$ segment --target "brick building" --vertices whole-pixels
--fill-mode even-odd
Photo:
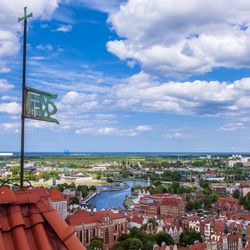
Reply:
[[[128,232],[128,219],[126,215],[117,212],[113,212],[110,210],[106,210],[94,212],[84,211],[86,210],[80,210],[74,214],[67,217],[66,221],[71,225],[75,227],[77,237],[79,238],[81,242],[84,246],[88,246],[93,237],[103,238],[104,248],[109,248],[116,244],[118,239],[120,235]]]
[[[216,210],[217,209],[228,211],[236,211],[242,209],[242,205],[239,204],[239,200],[237,199],[225,197],[219,197],[215,206]]]
[[[162,218],[169,216],[173,216],[175,217],[182,216],[185,210],[185,204],[181,197],[174,195],[166,193],[167,194],[158,194],[145,196],[140,199],[139,203],[135,205],[134,209],[137,213],[155,217]]]

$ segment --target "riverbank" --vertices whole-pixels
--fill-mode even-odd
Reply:
[[[129,196],[128,195],[125,199],[123,204],[125,208],[129,211],[131,211],[131,207],[133,204],[133,198]]]
[[[101,192],[88,201],[88,205],[92,207],[94,207],[98,210],[104,209],[107,208],[117,208],[126,209],[126,205],[124,204],[126,197],[130,197],[131,195],[131,188],[134,186],[139,186],[137,185],[143,186],[147,186],[147,182],[143,181],[144,182],[134,181],[130,181],[132,180],[128,181],[124,181],[124,184],[128,185],[127,186],[127,188],[122,188],[119,190],[111,191]]]

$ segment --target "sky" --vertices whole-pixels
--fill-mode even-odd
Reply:
[[[250,152],[250,27],[250,2],[246,0],[219,0],[216,5],[209,0],[56,0],[0,0],[0,152],[20,151],[20,127],[22,68],[22,38],[23,24],[17,22],[17,18],[23,16],[23,7],[27,6],[33,17],[28,20],[27,69],[27,86],[57,94],[56,104],[58,109],[56,116],[60,125],[26,119],[26,133],[25,148],[26,152],[61,152],[65,150],[79,152]]]

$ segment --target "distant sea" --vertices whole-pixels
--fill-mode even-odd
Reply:
[[[219,156],[221,156],[226,155],[224,156],[233,155],[237,155],[250,156],[250,152],[70,152],[66,151],[68,152],[25,152],[25,156],[75,156],[73,155],[78,156],[82,155],[82,156],[86,155],[91,156],[98,156],[105,155],[103,156],[116,155],[116,156],[123,155],[129,155],[160,156],[166,156],[164,157],[171,156],[177,156],[181,157],[181,156],[185,157],[190,156],[199,156],[204,157],[208,155],[210,155],[214,157]],[[7,152],[9,153],[13,153],[14,156],[18,156],[21,154],[18,152]]]

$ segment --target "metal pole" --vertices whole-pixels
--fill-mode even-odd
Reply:
[[[20,174],[20,186],[23,187],[24,171],[24,145],[25,127],[25,100],[26,94],[25,96],[26,78],[26,44],[27,26],[27,20],[25,17],[24,22],[23,41],[23,72],[22,81],[22,105],[21,124],[21,155]]]

